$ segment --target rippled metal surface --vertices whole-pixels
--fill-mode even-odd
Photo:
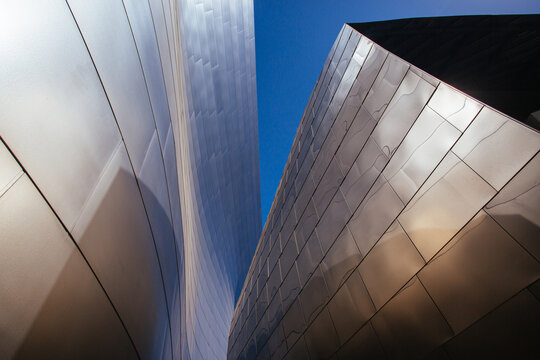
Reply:
[[[228,335],[235,304],[261,229],[253,12],[251,1],[214,2],[210,1],[106,1],[52,0],[2,3],[0,14],[0,286],[0,357],[99,358],[186,359],[225,359]],[[263,294],[279,290],[263,284],[256,294],[262,306]]]
[[[539,225],[540,134],[453,88],[390,53],[345,25],[337,38],[309,100],[233,318],[228,352],[229,359],[346,359],[413,358],[456,359],[486,356],[535,357],[538,353],[540,301]],[[257,290],[269,283],[271,290],[260,304]],[[268,264],[268,274],[258,271],[261,264]]]

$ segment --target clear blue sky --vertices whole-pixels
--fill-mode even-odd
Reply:
[[[415,17],[456,15],[540,13],[540,0],[359,0],[254,0],[257,77],[262,214],[264,224],[268,214],[288,156],[295,134],[308,99],[322,68],[329,51],[343,24],[351,22],[363,22]]]

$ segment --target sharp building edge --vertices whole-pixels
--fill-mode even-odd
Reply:
[[[0,351],[0,358],[225,359],[231,316],[261,230],[253,9],[252,1],[122,0],[108,1],[52,0],[48,1],[2,2],[0,14]]]
[[[233,317],[228,349],[228,359],[391,359],[538,358],[540,329],[540,133],[449,85],[390,52],[345,24],[332,48],[307,105]],[[375,26],[390,43],[420,59],[437,45],[432,40],[426,48],[414,18]],[[532,55],[533,75],[537,74],[538,47],[528,47],[524,39],[539,40],[538,27],[520,28],[517,54]],[[471,59],[446,56],[446,61],[436,65],[446,71],[455,59],[465,65]],[[438,17],[418,21],[439,32]],[[464,19],[442,19],[442,24],[455,24],[451,38]],[[450,52],[461,48],[444,42],[440,47]],[[392,39],[393,33],[398,36],[412,48]],[[472,43],[477,53],[489,50]],[[527,89],[538,95],[537,83]],[[355,28],[371,28],[354,23]],[[407,42],[408,33],[416,39]],[[495,40],[488,46],[500,46]],[[406,35],[400,35],[402,25]]]

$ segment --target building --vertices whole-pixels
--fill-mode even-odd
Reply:
[[[538,244],[540,216],[540,134],[400,58],[354,29],[384,35],[395,23],[345,25],[333,47],[305,111],[271,211],[261,235],[253,11],[249,0],[226,1],[36,0],[3,2],[0,22],[0,358],[208,359],[391,358],[535,357],[540,320],[540,248]],[[534,114],[536,88],[525,88],[520,113]],[[422,21],[406,20],[397,29],[412,27]],[[538,41],[537,32],[524,32],[525,36]],[[529,21],[516,16],[517,25]]]
[[[225,357],[232,313],[261,230],[253,13],[251,1],[108,1],[3,1],[0,24],[0,358],[103,359],[216,359]]]
[[[390,52],[354,29],[363,29],[409,58],[439,60],[431,68],[450,74],[455,62],[463,75],[452,80],[476,83],[469,78],[495,71],[486,81],[506,79],[511,88],[475,89],[493,103],[515,90],[521,91],[503,106],[525,116],[539,109],[538,65],[539,17],[482,17],[414,19],[378,23],[345,25],[336,39],[306,108],[232,320],[228,352],[228,359],[391,359],[538,358],[540,329],[540,153],[540,133],[451,86]],[[489,58],[505,47],[526,60],[510,58],[509,65],[523,61],[527,67],[504,69],[504,63],[487,64],[486,72],[470,58],[456,56],[458,50]],[[516,41],[510,45],[496,41],[506,30],[514,31]],[[467,33],[476,41],[466,44],[455,32]],[[431,33],[435,31],[440,39],[448,38],[455,43],[442,41],[439,48]],[[479,33],[473,31],[487,21],[488,27]],[[438,56],[423,55],[433,50]]]

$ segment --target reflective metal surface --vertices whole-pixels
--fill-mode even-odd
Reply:
[[[540,191],[540,134],[451,87],[392,54],[346,24],[338,35],[307,105],[270,212],[261,235],[253,11],[251,1],[107,1],[53,0],[45,2],[5,2],[0,13],[0,244],[0,358],[34,358],[46,354],[52,358],[231,359],[476,358],[480,357],[533,358],[538,356],[540,280]]]
[[[538,356],[540,273],[538,238],[540,219],[538,183],[540,176],[540,134],[488,107],[391,54],[345,25],[337,38],[306,107],[294,143],[233,318],[228,351],[229,359],[406,359],[419,358],[442,359],[482,358],[487,354],[534,358]],[[260,337],[251,319],[260,309],[251,302],[266,304],[266,297],[255,298],[252,284],[271,284],[270,305],[264,310],[270,323],[269,334]],[[254,269],[267,260],[274,269],[268,278]],[[267,343],[249,341],[268,337]]]
[[[53,358],[221,359],[226,356],[231,317],[261,229],[255,72],[253,5],[248,0],[218,4],[211,1],[104,1],[52,1],[4,2],[0,14],[0,212],[1,296],[0,323],[0,358],[31,358],[47,356]],[[265,310],[281,285],[279,264],[275,287],[265,283],[270,271],[266,258],[257,268],[262,280],[253,282],[251,312],[243,315],[257,335],[249,337],[255,349],[268,339]],[[297,220],[293,213],[288,223],[293,239]],[[337,80],[346,73],[348,62],[340,62]],[[296,267],[294,255],[282,264]],[[357,54],[360,64],[366,52]]]

